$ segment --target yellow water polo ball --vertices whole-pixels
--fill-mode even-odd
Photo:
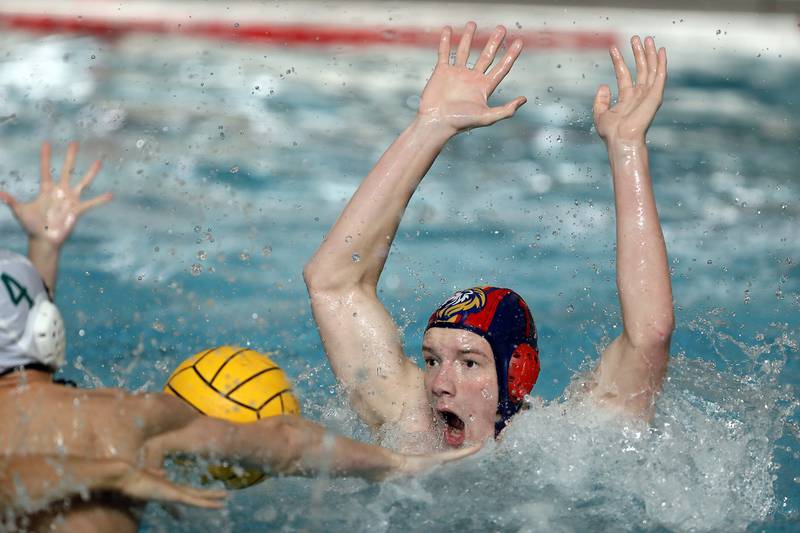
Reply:
[[[205,415],[240,423],[251,423],[263,418],[278,415],[299,415],[301,411],[298,401],[292,392],[292,386],[282,369],[265,354],[249,349],[231,346],[222,346],[200,352],[183,361],[168,379],[164,392],[178,397]],[[244,488],[260,481],[266,476],[263,471],[237,468],[227,464],[209,466],[209,472],[213,478],[223,481],[228,489]]]

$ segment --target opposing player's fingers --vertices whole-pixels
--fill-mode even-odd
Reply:
[[[510,71],[513,65],[519,56],[523,47],[523,41],[520,39],[515,39],[512,43],[505,55],[499,64],[495,65],[489,73],[490,83],[488,94],[491,94],[502,81]]]
[[[637,34],[631,38],[631,45],[634,56],[636,67],[636,85],[646,85],[648,81],[648,64],[645,55],[645,50],[641,39]]]
[[[438,53],[438,64],[449,64],[450,58],[451,46],[452,28],[449,26],[444,26],[440,35]]]
[[[162,494],[161,495],[162,499],[201,508],[218,509],[224,507],[224,501],[227,495],[226,491],[197,489],[193,487],[179,485],[165,480],[160,482]]]
[[[457,66],[465,66],[468,59],[474,34],[476,30],[476,24],[470,20],[466,25],[460,40],[456,55],[455,64]]]
[[[52,183],[51,160],[51,146],[47,141],[41,144],[40,155],[40,186],[44,186],[46,184]]]
[[[75,162],[79,146],[79,143],[72,141],[68,146],[63,166],[62,167],[60,175],[61,184],[65,186],[68,184]]]
[[[603,84],[597,90],[593,106],[593,113],[595,122],[597,122],[598,117],[604,113],[609,109],[611,102],[611,91],[608,85]]]
[[[648,72],[647,81],[648,86],[651,86],[656,83],[658,64],[657,52],[654,40],[652,37],[646,37],[644,47],[646,55],[647,68]]]
[[[485,73],[495,58],[498,50],[506,34],[506,29],[502,26],[497,26],[491,37],[490,37],[485,46],[474,67],[474,70],[478,72]]]
[[[95,160],[92,164],[87,172],[81,179],[79,183],[77,184],[76,189],[79,195],[80,195],[85,188],[89,186],[102,167],[102,162],[99,160]]]
[[[106,203],[113,199],[113,193],[108,192],[103,194],[82,202],[79,204],[76,211],[79,216],[89,210]]]
[[[486,126],[510,117],[514,115],[518,108],[525,104],[528,100],[526,98],[520,96],[502,106],[491,107],[481,118],[481,125]]]
[[[625,94],[631,89],[632,85],[631,75],[625,63],[621,53],[618,47],[612,45],[610,52],[617,82],[620,98],[623,99]]]
[[[662,47],[657,53],[657,66],[654,85],[658,92],[660,97],[662,97],[667,77],[667,58],[666,49]]]

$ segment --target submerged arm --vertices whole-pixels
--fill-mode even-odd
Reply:
[[[505,36],[505,29],[498,26],[472,70],[466,66],[475,25],[469,23],[461,40],[454,64],[450,62],[451,28],[445,28],[441,34],[438,63],[422,95],[417,117],[388,149],[362,183],[304,271],[313,311],[328,358],[339,381],[348,389],[354,408],[373,429],[424,407],[421,371],[403,352],[397,327],[377,296],[376,287],[401,219],[411,196],[447,141],[460,131],[490,124],[512,115],[525,100],[518,98],[500,107],[488,108],[487,99],[509,71],[523,46],[520,40],[514,41],[502,61],[487,73]]]
[[[174,484],[157,471],[147,471],[138,469],[126,461],[115,459],[95,459],[61,456],[24,455],[7,457],[0,461],[0,509],[11,509],[25,513],[33,513],[46,508],[51,504],[70,497],[98,492],[117,492],[135,499],[182,503],[199,507],[220,508],[225,492],[203,490]]]
[[[635,85],[618,49],[612,48],[611,53],[619,87],[619,101],[610,108],[611,95],[607,85],[598,90],[594,108],[595,121],[598,132],[606,143],[613,177],[616,213],[617,259],[617,282],[623,321],[623,332],[603,353],[596,371],[597,385],[595,396],[600,402],[617,406],[625,412],[645,418],[652,416],[653,400],[660,390],[667,369],[670,342],[674,321],[671,286],[665,245],[657,211],[649,168],[645,134],[662,100],[666,76],[666,53],[664,49],[657,51],[653,39],[648,37],[643,45],[638,36],[631,40],[637,67],[637,79]]]

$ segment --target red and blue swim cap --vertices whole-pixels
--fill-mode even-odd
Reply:
[[[525,396],[530,393],[537,380],[540,370],[537,332],[531,312],[522,297],[511,289],[488,286],[467,289],[459,291],[445,301],[429,318],[426,330],[435,327],[467,330],[483,337],[489,342],[493,352],[497,375],[499,391],[498,413],[500,417],[496,424],[496,435],[502,430],[510,418],[519,411]]]

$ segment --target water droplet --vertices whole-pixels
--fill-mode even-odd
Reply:
[[[198,264],[193,264],[190,271],[192,276],[198,276],[201,274],[202,270],[202,266]]]
[[[354,253],[352,256],[352,260],[354,263],[360,261],[360,256],[358,253]]]
[[[204,261],[207,259],[207,254],[205,251],[201,250],[197,252],[197,259]]]
[[[240,168],[238,165],[234,165],[236,166],[231,167],[230,172],[231,174],[235,174],[239,172]]]
[[[145,142],[144,139],[138,139],[135,144],[138,149],[140,149],[144,146]]]
[[[345,238],[345,243],[350,243],[352,241],[352,237],[351,235],[347,235]]]
[[[239,258],[243,261],[249,261],[251,258],[250,254],[246,252],[241,252]]]
[[[195,225],[193,229],[195,231],[193,232],[199,233],[201,230],[201,226],[197,225]]]
[[[570,304],[569,304],[566,309],[566,312],[569,313],[573,313],[574,311],[574,305]]]
[[[157,320],[152,324],[152,328],[157,331],[163,333],[166,329],[163,323],[162,323],[158,320]]]
[[[552,86],[548,86],[547,88],[547,92],[550,93],[552,93],[554,89],[554,87]]]
[[[78,332],[79,336],[81,337],[85,336],[85,331],[84,329],[80,329]]]
[[[269,245],[263,247],[261,252],[262,254],[262,256],[267,256],[271,255],[272,251],[272,247]]]

